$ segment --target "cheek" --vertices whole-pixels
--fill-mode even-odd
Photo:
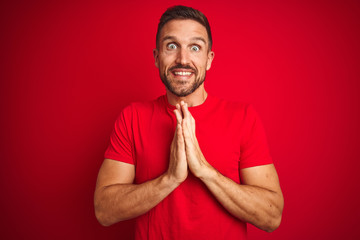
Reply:
[[[159,61],[161,66],[163,66],[163,68],[167,68],[175,61],[171,58],[174,58],[170,55],[171,56],[167,55],[164,55],[161,59],[160,57],[160,61]]]
[[[205,74],[203,73],[207,70],[208,62],[206,60],[202,59],[203,60],[199,61],[197,65],[196,64],[199,74]]]

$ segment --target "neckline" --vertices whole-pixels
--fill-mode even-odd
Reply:
[[[201,109],[206,109],[210,104],[212,100],[212,96],[209,94],[207,94],[207,97],[203,103],[199,105],[190,107],[189,106],[189,110],[192,112],[197,112],[203,110]],[[177,108],[176,107],[176,106],[171,105],[168,101],[166,94],[162,96],[164,102],[167,108],[171,110],[172,111]]]

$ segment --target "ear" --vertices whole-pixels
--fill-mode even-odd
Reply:
[[[153,49],[153,54],[155,62],[155,65],[158,69],[159,67],[159,53],[158,49]]]
[[[214,58],[215,54],[213,51],[209,51],[207,58],[207,63],[206,70],[209,70],[211,67],[212,62]]]

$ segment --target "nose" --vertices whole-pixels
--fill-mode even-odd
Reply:
[[[176,63],[179,64],[184,65],[188,65],[190,61],[189,56],[190,58],[188,51],[184,48],[180,48],[178,52],[177,53]]]

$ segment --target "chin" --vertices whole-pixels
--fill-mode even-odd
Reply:
[[[183,93],[179,93],[171,92],[178,97],[185,97],[191,94],[192,93],[186,93],[188,92]]]
[[[179,90],[170,89],[171,92],[175,95],[179,97],[185,97],[193,93],[196,89],[177,89]]]

